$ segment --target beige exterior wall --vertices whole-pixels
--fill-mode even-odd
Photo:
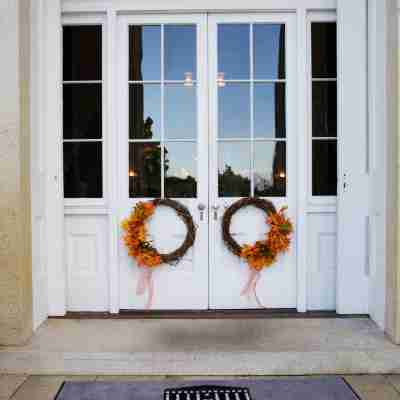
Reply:
[[[1,0],[0,5],[0,52],[1,56],[0,93],[0,344],[18,344],[24,342],[32,334],[32,286],[30,188],[30,105],[29,96],[30,74],[30,0]]]

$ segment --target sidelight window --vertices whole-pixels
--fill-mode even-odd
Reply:
[[[337,55],[336,22],[313,22],[311,25],[311,31],[312,95],[312,189],[313,196],[336,196],[337,192]]]
[[[64,198],[103,198],[103,180],[102,165],[103,153],[102,110],[102,27],[98,25],[72,25],[63,27],[63,151],[64,173]]]

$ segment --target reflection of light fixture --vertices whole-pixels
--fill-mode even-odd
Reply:
[[[218,72],[217,77],[217,85],[220,87],[225,87],[226,84],[224,78],[224,73],[222,72]]]
[[[189,86],[189,87],[193,86],[192,72],[185,72],[184,75],[184,86]]]
[[[132,170],[130,170],[129,173],[129,177],[135,177],[136,175],[136,173]]]
[[[282,179],[286,178],[286,175],[284,171],[281,171],[279,174],[279,178],[283,178]]]

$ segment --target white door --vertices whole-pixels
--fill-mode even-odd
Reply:
[[[119,220],[123,220],[137,202],[157,197],[173,198],[187,205],[198,227],[195,246],[177,266],[164,265],[154,273],[155,295],[152,309],[238,309],[260,307],[256,301],[239,295],[249,275],[249,266],[228,251],[221,237],[221,220],[224,209],[238,198],[253,196],[268,198],[279,208],[287,204],[293,223],[296,215],[296,188],[293,173],[295,162],[295,140],[292,123],[296,118],[292,100],[295,96],[293,69],[295,65],[295,28],[290,15],[252,15],[230,16],[224,15],[203,16],[163,16],[123,17],[120,21],[119,53],[121,94],[118,106],[120,110],[119,146],[120,184]],[[257,294],[264,306],[275,308],[296,308],[296,264],[294,239],[290,252],[281,257],[272,268],[263,271],[257,289]],[[185,234],[185,228],[171,209],[159,208],[149,224],[151,238],[158,249],[166,252],[178,247]],[[144,307],[147,298],[135,294],[140,272],[120,241],[120,309],[139,309]],[[251,207],[238,213],[233,222],[232,231],[240,243],[251,243],[264,236],[268,228],[262,212]],[[203,205],[205,212],[199,210]]]
[[[208,309],[208,216],[207,212],[208,196],[208,166],[207,101],[205,19],[201,16],[169,16],[149,15],[138,17],[121,17],[119,31],[119,64],[120,94],[118,106],[120,111],[118,139],[119,171],[119,221],[126,217],[137,202],[159,197],[172,198],[186,205],[190,211],[197,226],[195,245],[177,265],[163,265],[154,272],[155,295],[152,309]],[[185,226],[171,209],[159,207],[149,223],[149,232],[156,248],[162,252],[169,252],[180,246],[186,233]],[[136,287],[140,272],[134,261],[129,257],[121,240],[119,249],[120,295],[120,309],[142,309],[147,301],[146,296],[136,296]],[[198,206],[205,206],[205,211],[201,213]]]
[[[263,15],[224,15],[209,16],[210,114],[210,219],[210,309],[238,309],[260,307],[259,303],[240,294],[248,278],[249,268],[246,263],[228,251],[222,240],[221,221],[225,209],[235,201],[243,197],[255,196],[265,198],[273,202],[276,208],[287,205],[289,215],[294,223],[296,214],[296,142],[295,131],[296,111],[292,101],[295,97],[296,48],[295,41],[295,21],[294,16],[273,14]],[[292,241],[291,250],[283,256],[270,268],[263,271],[257,287],[257,295],[262,305],[271,308],[296,308],[296,240]],[[231,232],[239,243],[252,243],[263,238],[267,230],[264,213],[252,206],[238,212],[232,221]]]

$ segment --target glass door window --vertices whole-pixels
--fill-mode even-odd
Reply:
[[[218,152],[218,197],[244,197],[251,196],[282,197],[286,196],[286,71],[285,24],[271,23],[222,23],[217,25],[217,63],[218,67],[216,79],[218,102],[218,128],[217,132]]]
[[[197,81],[197,42],[196,25],[192,24],[162,24],[158,25],[129,25],[129,197],[134,198],[159,197],[182,198],[197,198],[197,192]]]

